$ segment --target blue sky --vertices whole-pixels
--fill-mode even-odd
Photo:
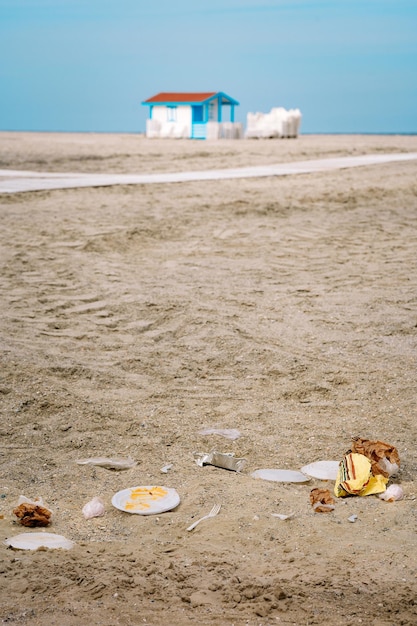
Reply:
[[[269,111],[272,107],[299,108],[303,115],[301,132],[310,133],[397,133],[417,132],[417,0],[203,0],[22,0],[0,0],[0,130],[136,132],[144,130],[147,110],[140,102],[160,91],[223,91],[240,102],[235,116],[245,124],[247,111]]]

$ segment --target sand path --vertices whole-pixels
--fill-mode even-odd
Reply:
[[[69,173],[53,173],[12,170],[0,170],[0,193],[15,193],[42,190],[127,185],[218,180],[280,176],[295,174],[303,174],[395,162],[413,160],[417,159],[417,153],[407,153],[405,154],[374,154],[346,157],[320,159],[251,167],[232,168],[201,171],[138,175],[91,174]]]

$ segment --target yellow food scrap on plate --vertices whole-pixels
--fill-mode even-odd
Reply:
[[[126,510],[140,510],[149,509],[151,505],[150,502],[159,500],[167,495],[168,491],[162,487],[154,486],[156,487],[147,488],[139,487],[131,490],[130,496],[128,500],[125,505]]]

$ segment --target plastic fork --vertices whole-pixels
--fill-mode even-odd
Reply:
[[[221,508],[221,504],[215,504],[209,513],[205,516],[196,521],[191,525],[187,528],[187,532],[192,530],[201,522],[208,519],[216,516],[219,512]]]

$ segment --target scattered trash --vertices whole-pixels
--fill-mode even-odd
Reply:
[[[216,516],[219,512],[221,508],[221,504],[216,503],[213,507],[209,513],[196,521],[187,528],[187,532],[192,530],[201,522],[208,519]]]
[[[386,491],[378,496],[379,498],[388,502],[392,502],[401,500],[404,498],[404,494],[403,490],[401,486],[396,484],[391,484],[386,490]]]
[[[90,519],[96,517],[102,517],[105,513],[105,509],[104,502],[98,497],[94,497],[92,500],[85,504],[82,510],[83,516],[84,514],[85,519]]]
[[[348,519],[349,522],[354,523],[357,521],[358,517],[356,514],[352,514],[354,515],[351,515]]]
[[[168,473],[168,472],[173,466],[172,462],[171,464],[168,464],[162,467],[160,471],[162,472],[160,473]]]
[[[334,500],[331,495],[329,490],[325,489],[313,488],[310,493],[310,501],[313,508],[315,512],[321,512],[325,513],[333,511],[335,508],[334,504]]]
[[[379,441],[371,441],[357,437],[353,439],[351,452],[361,454],[368,458],[371,462],[373,476],[381,475],[387,478],[397,473],[400,464],[400,460],[397,449],[390,444]]]
[[[145,515],[150,515],[157,514],[168,511],[175,508],[180,503],[180,499],[179,495],[175,489],[161,486],[139,486],[121,490],[112,497],[112,505],[116,508],[122,511],[134,514]]]
[[[204,435],[210,435],[212,434],[219,435],[231,440],[237,440],[241,435],[240,431],[236,429],[225,429],[209,428],[199,430],[199,434]]]
[[[354,453],[348,453],[341,461],[338,474],[335,485],[334,492],[337,497],[343,497],[347,495],[354,495],[365,496],[385,491],[388,479],[381,474],[374,476],[372,473],[372,465],[370,460],[362,454]]]
[[[270,514],[274,517],[276,517],[283,521],[290,519],[293,519],[295,516],[295,512],[293,512],[289,514],[284,514],[274,513]]]
[[[335,485],[334,492],[337,497],[343,497],[349,495],[356,495],[363,496],[385,492],[389,478],[399,470],[400,460],[398,452],[393,445],[379,441],[373,441],[356,437],[352,441],[352,446],[340,463]]]
[[[35,527],[39,526],[41,527],[48,526],[51,521],[52,512],[44,505],[42,498],[39,498],[35,500],[31,500],[24,496],[20,496],[18,500],[18,506],[12,511],[18,518],[21,525],[28,527]]]
[[[90,465],[99,466],[111,470],[118,471],[130,469],[137,465],[137,461],[136,461],[130,457],[128,458],[118,458],[96,457],[92,457],[90,458],[77,460],[76,463],[82,465]]]
[[[44,532],[39,532],[37,533],[23,533],[5,540],[3,543],[8,546],[15,549],[28,550],[53,549],[70,549],[76,544],[73,542],[60,535]]]
[[[293,482],[298,483],[309,482],[310,478],[305,474],[301,472],[289,470],[275,469],[258,469],[250,475],[254,478],[261,479],[269,481],[282,482]]]
[[[246,464],[246,459],[242,458],[235,458],[233,453],[221,453],[214,450],[209,453],[194,453],[196,464],[201,467],[205,465],[212,465],[221,468],[240,473]]]
[[[337,477],[339,465],[339,461],[317,461],[304,466],[301,468],[301,472],[313,478],[324,480],[330,480],[334,481]]]

